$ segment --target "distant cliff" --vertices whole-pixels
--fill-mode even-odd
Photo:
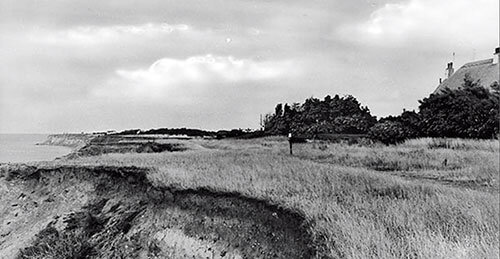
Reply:
[[[83,147],[85,145],[92,139],[98,135],[90,134],[54,134],[48,136],[46,141],[38,144],[41,145],[46,145],[65,146],[75,148]]]

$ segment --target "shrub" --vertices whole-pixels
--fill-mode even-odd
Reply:
[[[385,122],[380,122],[375,125],[370,129],[369,133],[369,137],[375,140],[377,140],[385,144],[393,144],[401,142],[405,140],[414,136],[412,130],[406,127],[399,122],[389,121],[383,121]]]
[[[483,138],[493,138],[499,135],[499,95],[497,90],[490,91],[480,85],[478,81],[474,81],[467,75],[461,88],[453,90],[447,89],[440,93],[432,94],[428,97],[421,100],[419,105],[421,121],[421,126],[424,136],[435,137]]]
[[[274,135],[285,135],[291,132],[304,135],[329,134],[333,133],[338,134],[366,134],[371,126],[375,124],[376,118],[370,114],[369,109],[358,102],[355,97],[349,95],[344,97],[340,97],[336,95],[333,97],[327,96],[322,100],[312,97],[305,100],[303,104],[295,103],[291,105],[285,104],[286,105],[278,104],[275,109],[275,113],[266,115],[263,124],[266,133]]]

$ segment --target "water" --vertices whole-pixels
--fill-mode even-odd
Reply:
[[[68,154],[71,152],[71,148],[59,146],[36,145],[36,143],[40,143],[46,140],[47,135],[39,134],[0,134],[0,163],[13,162],[45,161],[49,161]]]

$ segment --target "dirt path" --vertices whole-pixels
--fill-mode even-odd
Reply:
[[[465,188],[480,191],[494,193],[498,193],[498,184],[497,186],[485,183],[486,182],[479,182],[472,180],[457,180],[443,179],[438,177],[424,176],[413,173],[413,174],[402,172],[404,171],[399,171],[395,172],[391,172],[390,174],[397,177],[408,180],[412,181],[416,181],[422,183],[426,182],[429,183],[447,186],[457,188]]]

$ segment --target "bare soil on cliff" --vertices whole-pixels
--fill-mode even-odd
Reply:
[[[173,189],[154,187],[146,178],[147,169],[134,167],[64,167],[40,168],[25,166],[3,166],[0,181],[0,215],[1,219],[0,252],[3,258],[310,258],[317,255],[304,218],[301,214],[260,200],[245,197],[237,193],[226,193],[203,189]]]

